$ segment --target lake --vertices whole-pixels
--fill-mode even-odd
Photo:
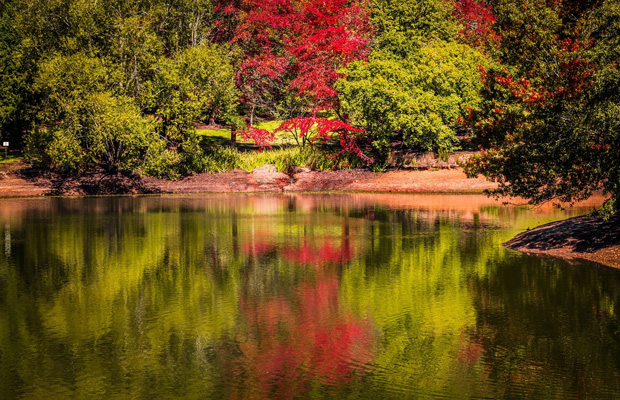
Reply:
[[[235,195],[12,199],[0,201],[0,399],[107,398],[155,399],[352,398],[620,398],[620,272],[609,268],[537,258],[502,248],[501,243],[528,228],[590,211],[588,204],[566,210],[505,205],[479,195],[348,194]]]

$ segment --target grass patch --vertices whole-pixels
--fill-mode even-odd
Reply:
[[[298,147],[288,147],[263,151],[240,151],[227,148],[211,148],[206,151],[205,162],[206,172],[214,173],[230,171],[240,169],[249,172],[266,164],[274,164],[279,172],[289,172],[295,167],[304,167],[314,170],[325,170],[340,169],[361,166],[361,161],[357,157],[344,154],[336,158],[330,157],[323,149],[311,147],[302,148]]]
[[[219,137],[227,139],[231,138],[230,137],[230,129],[224,128],[220,128],[222,129],[198,129],[196,132],[198,136],[202,136]]]
[[[17,163],[23,161],[23,156],[21,155],[9,154],[7,158],[5,158],[3,150],[0,150],[0,164],[6,164]]]
[[[258,122],[254,125],[255,127],[260,129],[264,129],[270,132],[272,132],[276,130],[280,125],[283,121],[278,120],[274,120],[272,121],[264,121]]]
[[[226,128],[219,129],[199,129],[196,131],[202,145],[207,146],[230,146],[230,129]],[[294,138],[285,132],[280,132],[276,134],[275,141],[271,143],[275,148],[295,144]],[[253,125],[257,128],[266,130],[272,132],[276,130],[283,121],[275,120],[273,121],[264,121],[258,122]],[[249,150],[252,149],[256,149],[252,142],[244,142],[239,134],[237,137],[237,146],[241,149]]]

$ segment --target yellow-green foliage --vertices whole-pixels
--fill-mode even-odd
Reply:
[[[34,129],[26,138],[25,157],[27,161],[63,173],[80,170],[85,160],[85,154],[76,137],[62,129],[53,128],[51,129]]]
[[[617,376],[617,364],[595,359],[608,353],[617,325],[618,289],[601,270],[540,263],[512,252],[498,245],[524,228],[570,216],[566,211],[534,211],[493,206],[464,212],[430,209],[411,198],[410,209],[400,210],[382,205],[381,197],[392,202],[394,195],[289,195],[91,198],[4,200],[0,209],[0,232],[5,239],[0,254],[0,386],[9,398],[101,397],[102,392],[112,398],[143,398],[145,392],[178,389],[174,397],[213,398],[220,388],[213,388],[213,381],[228,383],[255,389],[257,398],[269,397],[266,387],[254,385],[260,376],[279,376],[255,363],[281,354],[273,349],[297,349],[297,354],[312,354],[317,336],[299,331],[316,328],[329,333],[334,323],[370,328],[368,344],[352,353],[369,355],[359,364],[353,363],[348,389],[369,379],[378,390],[436,394],[455,389],[451,398],[500,397],[495,382],[549,386],[549,375],[557,388],[573,383],[553,376],[568,358],[569,366],[592,357],[581,369],[609,377]],[[563,311],[567,308],[581,311],[579,330]],[[544,337],[533,335],[532,330],[544,328]],[[533,323],[542,316],[550,319],[539,326]],[[306,363],[301,368],[304,375],[312,364]],[[462,204],[471,199],[456,197]],[[248,346],[260,339],[260,346]],[[257,316],[255,310],[268,311]]]
[[[406,145],[419,149],[450,151],[454,149],[456,141],[454,127],[458,118],[466,107],[475,108],[480,101],[479,91],[482,87],[476,66],[484,63],[484,58],[479,52],[459,43],[438,41],[422,48],[418,52],[403,59],[399,59],[389,54],[379,51],[372,55],[369,61],[359,61],[352,63],[344,73],[344,77],[336,85],[343,107],[351,116],[355,124],[364,128],[374,139],[373,145],[382,150],[388,149],[396,134],[400,136]]]
[[[361,162],[354,158],[344,154],[335,158],[331,157],[327,151],[317,148],[286,147],[288,148],[275,149],[264,151],[243,152],[228,148],[215,148],[210,150],[205,158],[205,171],[213,173],[229,171],[236,169],[240,169],[249,172],[266,164],[271,164],[275,165],[278,171],[285,172],[289,171],[292,167],[306,167],[312,170],[325,170],[351,167],[356,165]]]
[[[69,99],[62,105],[60,113],[64,116],[59,124],[45,129],[35,129],[26,136],[26,155],[29,160],[37,163],[45,168],[62,172],[83,171],[97,165],[109,172],[138,170],[144,172],[154,171],[153,165],[159,165],[162,172],[155,175],[165,175],[173,172],[173,167],[178,161],[173,153],[169,155],[164,142],[156,132],[156,122],[151,118],[143,117],[132,99],[125,97],[115,97],[107,92],[97,92],[78,99]]]
[[[178,141],[182,141],[194,127],[194,121],[205,120],[215,109],[225,117],[235,114],[236,99],[237,93],[233,80],[234,72],[229,59],[229,52],[226,47],[214,45],[200,45],[180,52],[175,59],[163,59],[159,61],[158,72],[154,81],[154,88],[150,100],[156,107],[156,114],[163,119],[162,131],[165,135]]]

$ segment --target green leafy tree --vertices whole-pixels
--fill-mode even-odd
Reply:
[[[586,105],[589,126],[592,130],[594,141],[590,149],[597,151],[598,161],[602,167],[600,178],[605,190],[612,195],[608,205],[611,212],[620,210],[620,143],[620,72],[617,67],[620,62],[620,6],[618,2],[607,0],[591,16],[590,23],[597,40],[590,53],[591,60],[599,68],[596,74],[596,79]]]
[[[160,61],[155,82],[155,95],[152,101],[156,107],[155,114],[161,117],[163,122],[162,129],[163,134],[171,139],[180,141],[188,132],[194,129],[193,121],[211,119],[217,114],[223,118],[232,118],[236,113],[236,101],[237,93],[234,83],[234,72],[227,49],[214,45],[201,45],[185,50],[173,59],[164,59]]]
[[[30,159],[46,167],[63,172],[82,171],[98,165],[110,173],[138,170],[149,172],[149,163],[161,164],[163,156],[169,161],[168,167],[172,169],[175,159],[168,155],[156,129],[157,125],[153,119],[144,117],[132,98],[113,95],[110,90],[114,87],[114,69],[107,67],[103,60],[79,53],[69,56],[56,55],[41,64],[34,86],[44,100],[39,117],[47,127],[35,129],[27,138],[27,154]]]
[[[378,31],[375,41],[377,47],[383,50],[384,55],[390,55],[397,58],[406,58],[418,51],[423,44],[435,40],[453,40],[457,34],[458,28],[452,15],[453,4],[449,1],[433,0],[408,0],[402,1],[378,0],[373,2],[371,8],[372,14],[371,18]]]
[[[568,2],[559,7],[554,7],[543,2],[525,0],[514,6],[502,1],[497,7],[498,21],[503,31],[502,42],[498,51],[506,57],[502,65],[484,72],[485,89],[483,106],[471,115],[470,121],[482,150],[481,154],[473,158],[467,166],[468,175],[483,174],[500,184],[495,195],[521,196],[536,204],[555,199],[568,202],[586,198],[599,189],[611,195],[608,210],[613,211],[620,192],[618,162],[620,155],[618,104],[620,97],[618,90],[620,78],[616,70],[620,58],[618,38],[620,27],[618,21],[619,9],[616,2],[606,1],[596,6],[586,2]],[[537,52],[533,46],[536,41],[542,46]]]
[[[22,141],[21,132],[29,126],[31,108],[30,104],[32,100],[28,90],[31,79],[29,64],[26,60],[27,56],[19,47],[22,40],[22,35],[16,22],[19,17],[19,7],[18,2],[9,1],[0,3],[0,139],[11,141],[11,145],[17,145]]]
[[[105,92],[88,95],[71,108],[57,125],[32,131],[27,138],[27,154],[29,158],[45,167],[64,172],[85,171],[97,165],[110,173],[140,171],[157,175],[168,175],[173,173],[175,164],[180,160],[168,151],[163,140],[159,138],[154,120],[141,116],[139,109],[129,97],[114,97]]]
[[[163,44],[164,53],[169,56],[176,54],[189,47],[195,47],[212,41],[214,36],[213,27],[213,22],[214,8],[211,0],[162,0],[153,3],[151,13],[157,27],[157,34]]]
[[[351,117],[353,124],[364,129],[381,156],[386,156],[394,142],[401,143],[408,148],[449,152],[455,149],[457,141],[455,131],[459,117],[465,108],[474,108],[478,106],[481,86],[477,65],[486,63],[485,58],[478,50],[457,41],[460,26],[453,14],[454,4],[444,1],[427,0],[401,2],[379,1],[372,4],[372,19],[378,31],[374,44],[374,51],[367,61],[355,61],[344,72],[344,77],[336,85],[343,108]]]
[[[431,46],[422,48],[411,56],[401,60],[384,56],[380,53],[366,62],[357,62],[352,64],[345,73],[345,79],[339,81],[337,86],[343,107],[350,115],[355,124],[361,126],[372,137],[374,146],[383,151],[387,151],[394,140],[401,140],[406,147],[430,150],[452,151],[455,147],[456,139],[454,127],[464,107],[476,107],[480,101],[479,92],[481,85],[476,67],[480,63],[484,62],[482,55],[467,45],[451,42],[436,42]]]
[[[198,143],[194,121],[213,120],[216,116],[222,120],[236,122],[239,118],[236,108],[237,104],[237,92],[234,82],[234,73],[228,49],[215,45],[204,44],[184,50],[173,59],[161,59],[154,83],[154,95],[152,101],[156,108],[155,113],[161,120],[161,134],[174,146],[179,145],[185,171],[203,171],[205,167],[203,153]]]
[[[71,55],[55,54],[40,62],[38,73],[32,86],[33,90],[41,100],[38,117],[40,121],[50,124],[60,121],[68,114],[73,113],[75,108],[81,104],[83,99],[91,93],[101,92],[113,89],[114,81],[111,77],[112,69],[108,67],[102,59],[90,56],[84,52]]]

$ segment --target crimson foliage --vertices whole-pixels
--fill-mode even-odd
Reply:
[[[489,6],[486,6],[481,2],[474,0],[455,0],[454,13],[457,18],[462,24],[462,28],[458,33],[462,35],[466,42],[474,46],[496,46],[499,42],[500,38],[493,28],[496,18]]]
[[[249,126],[244,132],[244,136],[253,138],[261,147],[265,147],[273,136],[269,132],[253,128],[255,114],[261,114],[286,120],[278,130],[286,130],[296,126],[306,132],[313,126],[324,140],[329,140],[329,133],[337,133],[343,149],[362,154],[354,140],[357,130],[343,122],[317,117],[317,115],[337,117],[346,121],[346,116],[339,115],[339,103],[334,84],[342,75],[337,71],[352,61],[365,58],[369,50],[368,46],[372,29],[364,3],[344,0],[243,0],[231,1],[223,0],[218,4],[220,35],[239,49],[241,54],[235,81],[243,94],[241,100],[249,115]]]

